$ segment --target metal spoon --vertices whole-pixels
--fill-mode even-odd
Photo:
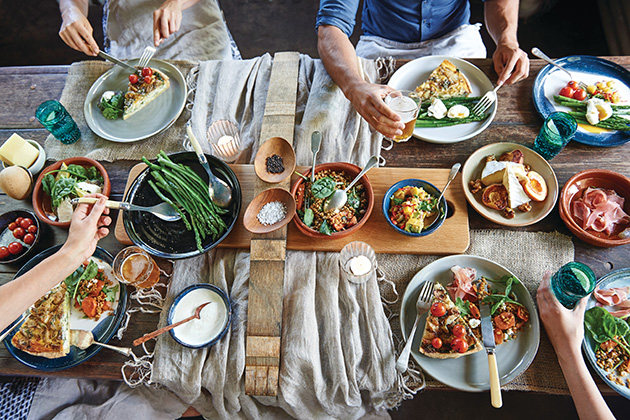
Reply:
[[[317,131],[313,131],[311,139],[311,149],[313,156],[313,160],[311,172],[311,186],[315,181],[315,170],[316,156],[320,149],[322,137],[321,132]]]
[[[571,73],[567,70],[556,63],[549,57],[536,47],[532,47],[531,53],[537,57],[558,68],[563,71],[569,76],[570,80],[574,80],[574,79]]]
[[[130,357],[132,351],[131,348],[114,346],[107,344],[98,342],[94,339],[92,331],[82,330],[70,330],[70,343],[80,349],[85,349],[94,344],[110,349]]]
[[[346,203],[348,198],[347,193],[354,185],[368,170],[377,165],[378,161],[378,156],[372,156],[367,163],[363,169],[347,187],[343,190],[337,189],[333,193],[325,203],[324,206],[324,211],[327,212],[333,210],[342,208]]]
[[[175,323],[169,325],[147,334],[133,341],[133,346],[137,346],[155,337],[176,327],[192,320],[193,319],[200,319],[200,313],[203,308],[213,302],[207,302],[197,307],[193,315]]]
[[[448,177],[447,182],[444,187],[437,201],[438,209],[442,198],[446,190],[450,184],[457,174],[461,167],[461,163],[455,163],[452,167]],[[432,225],[438,219],[439,211],[436,211],[432,217],[433,218],[429,223],[425,225],[423,229],[426,229]]]
[[[186,126],[187,133],[200,163],[209,175],[209,196],[214,203],[220,207],[227,208],[230,204],[232,200],[232,189],[226,182],[216,177],[211,170],[206,157],[197,139],[192,131],[190,121],[189,121]]]
[[[140,206],[126,202],[122,202],[107,200],[105,206],[111,209],[116,209],[128,211],[142,211],[149,212],[161,219],[167,221],[176,221],[181,219],[180,214],[169,204],[165,202],[149,207]],[[93,204],[97,202],[97,198],[83,197],[73,199],[70,201],[73,205],[82,203]]]

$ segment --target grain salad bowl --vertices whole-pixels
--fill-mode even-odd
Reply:
[[[333,214],[322,215],[321,207],[324,199],[317,199],[310,207],[316,214],[311,228],[303,222],[304,212],[305,196],[304,192],[307,185],[311,183],[304,178],[310,178],[310,170],[306,170],[297,180],[291,188],[291,192],[296,202],[296,213],[293,219],[298,230],[308,237],[323,239],[333,239],[342,238],[351,235],[360,229],[370,217],[374,204],[374,194],[369,178],[365,174],[352,189],[358,191],[360,196],[358,213],[356,224],[339,230],[330,227],[329,233],[323,233],[321,228],[323,215],[327,223],[327,225]],[[315,180],[331,175],[339,177],[340,173],[345,173],[346,181],[343,185],[337,184],[336,189],[343,188],[361,172],[361,168],[356,165],[345,162],[319,164],[315,168]]]

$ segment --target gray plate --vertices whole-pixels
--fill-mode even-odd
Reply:
[[[159,133],[171,126],[180,115],[185,105],[187,96],[187,88],[184,78],[179,70],[171,64],[161,60],[153,59],[150,63],[151,67],[156,68],[166,74],[170,80],[170,87],[153,101],[128,119],[109,120],[104,117],[98,107],[98,103],[103,93],[109,90],[125,92],[127,88],[129,72],[119,66],[115,66],[97,79],[88,92],[84,106],[84,113],[87,124],[94,133],[105,139],[122,143],[139,141]],[[128,60],[129,64],[133,65],[139,60]]]
[[[426,320],[426,314],[420,318],[411,353],[416,361],[424,371],[443,384],[463,391],[474,392],[484,391],[490,389],[487,356],[485,350],[455,359],[433,359],[422,355],[418,352]],[[454,279],[450,268],[455,265],[477,269],[477,279],[483,275],[490,279],[498,279],[505,275],[513,274],[500,265],[482,257],[467,255],[455,255],[442,258],[426,266],[413,277],[404,294],[401,307],[400,322],[403,336],[406,341],[416,316],[415,304],[423,281],[432,280],[446,286]],[[530,312],[530,321],[514,340],[498,345],[496,349],[497,361],[501,386],[509,383],[528,368],[537,353],[540,337],[540,331],[538,315],[529,293],[522,284],[512,286],[518,299]]]

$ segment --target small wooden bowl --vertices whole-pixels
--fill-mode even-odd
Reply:
[[[92,166],[96,167],[102,175],[104,181],[102,191],[102,195],[109,196],[111,189],[111,184],[107,173],[104,167],[98,162],[92,159],[85,157],[74,157],[58,161],[44,169],[40,174],[33,189],[32,204],[37,217],[42,221],[50,225],[66,228],[70,227],[70,222],[60,222],[51,220],[47,216],[47,212],[51,212],[50,204],[50,198],[43,192],[42,181],[45,175],[50,171],[59,169],[64,162],[66,165],[75,164],[80,165],[85,167]]]
[[[255,172],[260,179],[268,183],[279,183],[291,176],[295,169],[296,165],[296,161],[295,152],[292,146],[284,138],[278,137],[272,137],[263,143],[256,155],[254,163]],[[283,159],[284,171],[280,173],[273,173],[267,172],[266,165],[267,158],[275,154],[279,155]]]
[[[612,235],[608,235],[603,232],[598,232],[591,230],[584,230],[573,217],[571,210],[572,203],[579,198],[582,197],[583,191],[590,187],[608,189],[614,190],[617,194],[625,199],[623,209],[626,213],[630,214],[630,178],[610,170],[598,169],[592,169],[579,172],[571,177],[564,185],[561,192],[559,202],[559,213],[561,218],[570,231],[580,239],[590,244],[601,247],[613,247],[630,243],[630,238],[618,238],[616,229]]]
[[[272,232],[286,225],[293,217],[296,211],[296,204],[293,196],[287,191],[281,188],[272,188],[264,191],[257,195],[248,206],[244,214],[243,219],[244,226],[249,232],[260,234]],[[272,225],[264,225],[258,221],[257,215],[264,205],[273,201],[278,201],[285,205],[286,210],[286,214],[284,218],[278,222]]]

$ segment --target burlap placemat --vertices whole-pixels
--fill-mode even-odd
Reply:
[[[85,61],[71,64],[60,101],[64,105],[76,122],[81,132],[81,139],[73,144],[67,145],[60,142],[50,134],[46,140],[44,145],[48,158],[58,160],[78,156],[86,156],[101,161],[113,161],[119,159],[137,160],[143,156],[154,157],[160,150],[164,150],[167,154],[185,150],[182,145],[185,133],[184,125],[189,118],[189,112],[185,109],[175,123],[168,129],[154,136],[140,141],[129,143],[116,143],[101,138],[92,132],[86,122],[83,110],[86,96],[93,83],[104,73],[111,68],[112,64],[101,61]],[[185,79],[195,64],[190,62],[172,61],[170,62],[180,70]]]
[[[471,245],[466,254],[484,257],[504,266],[512,272],[523,282],[535,302],[536,291],[545,270],[557,271],[563,264],[574,260],[574,248],[571,238],[556,232],[552,233],[545,233],[499,230],[471,230]],[[502,387],[503,390],[511,390],[530,391],[568,395],[568,389],[554,351],[541,324],[541,338],[539,348],[535,359],[527,370],[510,383]],[[399,349],[404,345],[400,330],[399,315],[402,298],[407,285],[415,274],[430,263],[440,258],[436,256],[398,255],[385,255],[377,255],[379,266],[387,278],[395,284],[399,296],[396,302],[388,306],[392,316],[390,320],[395,342]],[[381,292],[388,301],[396,300],[396,296],[389,285],[381,282]],[[444,387],[444,385],[427,375],[426,379],[426,387]]]

